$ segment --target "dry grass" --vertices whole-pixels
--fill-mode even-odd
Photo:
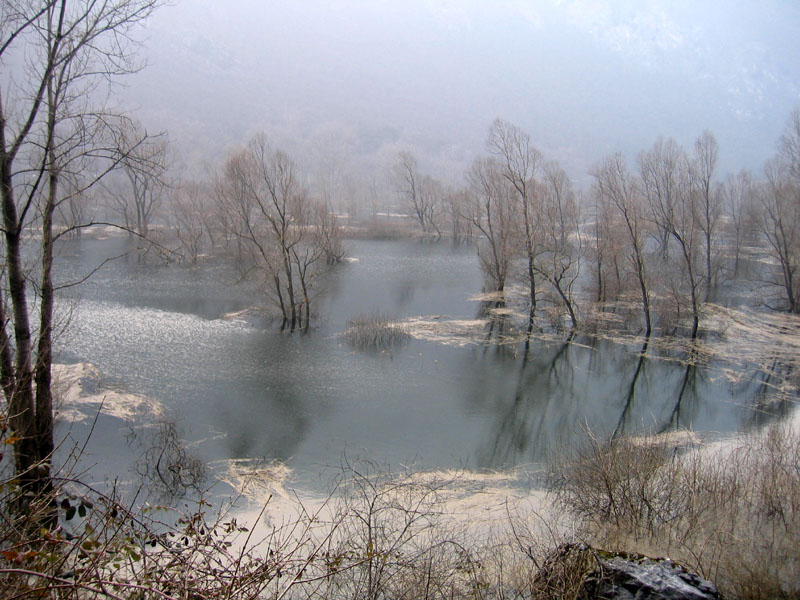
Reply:
[[[556,598],[563,600],[575,600],[579,597],[585,581],[588,574],[597,568],[598,562],[593,551],[588,545],[582,543],[566,544],[558,548],[548,556],[532,580],[531,589],[531,600],[550,600]]]
[[[375,313],[370,315],[359,315],[348,322],[348,329],[344,332],[344,337],[353,347],[363,350],[389,350],[398,348],[407,343],[410,338],[409,332],[403,324],[386,316]]]
[[[785,424],[771,427],[760,434],[708,448],[663,441],[655,435],[646,442],[624,439],[603,443],[590,436],[576,458],[554,462],[550,472],[550,482],[556,502],[565,507],[583,523],[586,535],[598,544],[623,551],[672,556],[716,583],[729,599],[800,598],[800,463],[800,438],[796,430]]]

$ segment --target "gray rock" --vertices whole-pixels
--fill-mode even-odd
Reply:
[[[721,600],[721,596],[713,584],[669,559],[654,559],[640,555],[608,552],[580,543],[560,546],[545,561],[532,582],[531,595],[534,600],[549,598],[575,598],[579,600]]]
[[[609,559],[599,558],[597,568],[588,574],[584,580],[580,597],[590,599],[638,600],[718,600],[722,597],[712,583],[680,566],[669,559],[653,559],[637,556],[615,556]]]

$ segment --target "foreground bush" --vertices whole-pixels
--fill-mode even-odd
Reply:
[[[585,535],[598,543],[619,550],[669,556],[680,561],[716,583],[728,598],[800,598],[800,487],[800,436],[788,425],[775,425],[759,434],[707,449],[692,443],[676,445],[673,439],[656,436],[638,439],[620,439],[604,443],[591,436],[575,457],[558,461],[551,468],[549,481],[556,502],[569,510],[582,523]]]
[[[549,474],[554,514],[517,496],[490,508],[484,499],[478,510],[452,500],[460,475],[448,481],[424,472],[387,475],[366,462],[346,466],[327,500],[294,505],[295,512],[271,514],[274,499],[267,500],[251,523],[238,523],[231,508],[201,503],[186,512],[146,504],[135,510],[113,493],[103,494],[69,478],[54,478],[54,497],[20,499],[15,479],[0,480],[0,597],[20,599],[44,598],[181,599],[305,598],[348,599],[505,599],[579,596],[604,551],[563,543],[583,539],[610,550],[671,557],[715,583],[728,599],[798,598],[800,587],[800,438],[786,426],[777,426],[733,444],[708,447],[661,436],[603,442],[590,436],[582,451],[553,465]],[[588,551],[563,553],[564,548],[583,548]],[[566,524],[555,521],[557,513],[567,518]]]
[[[527,595],[535,566],[531,553],[536,544],[524,519],[514,517],[513,535],[486,528],[467,530],[443,498],[450,482],[428,477],[380,475],[369,463],[347,468],[331,496],[313,509],[298,504],[296,516],[271,525],[265,521],[271,500],[263,506],[254,527],[242,525],[226,511],[201,502],[197,511],[180,515],[169,509],[149,506],[135,513],[113,497],[84,488],[76,481],[57,480],[59,525],[52,530],[37,527],[38,516],[32,512],[15,517],[4,511],[0,534],[0,598],[40,598],[187,599],[256,598],[411,598],[519,598]],[[14,482],[6,481],[4,489],[11,490]]]

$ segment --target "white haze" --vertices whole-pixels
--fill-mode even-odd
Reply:
[[[720,143],[720,173],[746,168],[757,170],[772,153],[790,112],[800,104],[800,4],[779,0],[695,1],[663,2],[638,0],[600,3],[589,0],[412,1],[358,0],[184,0],[160,10],[147,26],[142,52],[149,66],[126,81],[125,102],[150,130],[167,130],[186,171],[198,175],[258,131],[264,131],[310,173],[338,171],[362,180],[380,181],[399,149],[412,149],[426,172],[449,181],[458,181],[474,156],[483,151],[488,126],[498,115],[526,129],[547,158],[557,159],[580,185],[587,183],[587,170],[604,155],[619,150],[631,158],[663,135],[688,146],[705,129],[711,129]]]

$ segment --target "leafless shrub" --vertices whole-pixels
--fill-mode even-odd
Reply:
[[[597,526],[612,525],[617,528],[631,528],[651,535],[660,525],[671,521],[685,509],[685,497],[673,484],[672,472],[664,474],[677,464],[677,449],[665,443],[640,443],[627,437],[605,442],[588,433],[586,442],[574,460],[560,464],[550,472],[549,486],[559,501],[567,505],[579,516]]]
[[[733,598],[795,598],[800,591],[800,561],[796,549],[800,543],[800,438],[788,425],[776,425],[759,435],[738,440],[717,450],[676,444],[671,440],[653,436],[640,439],[620,439],[605,443],[591,436],[574,459],[555,462],[550,470],[550,481],[556,501],[581,519],[589,536],[603,544],[653,554],[670,554],[715,582],[726,595]]]
[[[163,499],[178,499],[192,492],[202,492],[202,487],[207,479],[207,470],[204,462],[191,453],[182,437],[182,433],[174,421],[163,419],[154,425],[153,431],[147,430],[143,436],[137,436],[137,440],[143,448],[143,453],[136,462],[135,469],[145,485]]]
[[[566,544],[558,548],[546,559],[541,568],[536,574],[531,585],[531,600],[548,600],[554,598],[565,600],[576,600],[582,590],[586,575],[597,567],[597,561],[593,550],[587,545],[583,543]]]
[[[345,467],[333,493],[314,510],[300,505],[297,516],[275,525],[263,521],[271,500],[263,506],[255,526],[244,527],[231,515],[230,507],[214,507],[201,501],[196,510],[183,513],[152,505],[133,511],[114,493],[104,494],[69,479],[54,479],[60,517],[55,529],[26,528],[4,514],[0,527],[0,596],[11,598],[160,598],[164,599],[295,598],[410,598],[439,599],[523,597],[530,584],[534,562],[530,560],[522,533],[507,538],[471,538],[456,522],[442,495],[452,481],[406,474],[391,476],[361,461]]]

